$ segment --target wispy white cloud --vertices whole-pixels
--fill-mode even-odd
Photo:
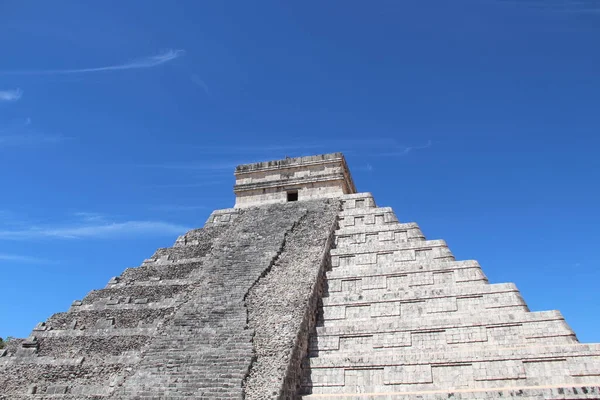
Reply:
[[[347,155],[370,158],[377,157],[400,157],[419,150],[423,150],[433,146],[433,141],[429,140],[423,145],[414,145],[408,146],[402,145],[395,139],[374,137],[367,139],[342,139],[338,141],[332,141],[293,143],[282,145],[273,145],[269,144],[261,145],[212,145],[198,146],[196,152],[209,155],[217,155],[220,161],[210,162],[167,162],[156,164],[141,164],[136,167],[211,173],[212,176],[218,173],[230,173],[238,165],[255,162],[261,158],[269,159],[282,158],[288,156],[295,157],[320,153],[341,152]],[[199,185],[193,184],[186,184],[180,187],[193,187]],[[371,166],[362,168],[373,170],[372,164],[367,164]],[[167,185],[163,187],[172,187],[172,185]],[[227,159],[232,161],[221,161]]]
[[[151,236],[181,234],[191,229],[185,226],[159,221],[127,221],[125,222],[113,222],[76,226],[48,227],[32,227],[27,229],[17,230],[0,230],[0,238],[16,240],[43,238],[70,239],[97,238],[110,238],[134,235],[144,235]]]
[[[57,134],[53,134],[41,133],[31,126],[32,122],[31,118],[26,118],[25,120],[9,123],[4,126],[0,126],[0,149],[4,147],[21,147],[32,146],[62,142],[71,138]]]
[[[110,221],[104,219],[100,220],[89,219],[84,217],[82,221],[68,225],[48,226],[33,226],[16,229],[0,229],[0,239],[11,240],[54,239],[83,239],[90,238],[108,239],[134,235],[137,236],[155,236],[181,234],[189,230],[191,228],[181,225],[162,221],[142,220],[135,220],[118,222]]]
[[[194,188],[211,186],[223,184],[225,182],[224,180],[216,181],[209,181],[202,179],[198,182],[184,183],[158,184],[142,185],[142,187],[147,188],[159,189],[164,188]]]
[[[205,94],[210,95],[210,92],[208,87],[204,80],[201,79],[198,75],[194,74],[192,74],[190,78],[193,83],[201,88],[202,88],[205,93]]]
[[[12,135],[0,135],[0,148],[5,147],[11,147],[32,146],[44,144],[49,144],[61,142],[67,140],[68,138],[64,136],[60,135],[38,134],[16,134]]]
[[[600,0],[494,0],[495,2],[514,6],[524,7],[541,10],[542,11],[571,13],[594,14],[600,13]]]
[[[367,163],[367,164],[363,166],[354,167],[353,166],[352,171],[361,171],[370,172],[374,171],[374,167],[369,163]]]
[[[156,67],[174,60],[184,55],[184,50],[176,49],[170,49],[156,55],[141,58],[119,64],[97,67],[73,69],[57,69],[35,70],[0,71],[0,74],[11,75],[49,75],[72,74],[94,73],[101,72],[119,71],[137,69],[143,69]]]
[[[98,213],[92,212],[76,212],[72,214],[78,218],[79,218],[84,221],[92,222],[99,221],[105,221],[106,217],[103,215]]]
[[[170,205],[163,205],[149,206],[148,208],[149,210],[171,212],[188,211],[205,210],[209,208],[202,205]]]
[[[201,171],[215,171],[232,170],[238,165],[242,162],[228,162],[226,163],[222,162],[206,163],[190,162],[188,163],[173,163],[151,164],[143,164],[137,165],[137,167],[144,168],[154,168],[176,170]]]
[[[14,254],[0,253],[0,263],[4,262],[21,263],[29,263],[48,264],[55,263],[52,261],[35,257],[19,255]]]
[[[217,146],[205,145],[197,147],[199,152],[211,154],[253,154],[281,152],[330,151],[342,151],[349,154],[357,149],[364,149],[383,148],[395,145],[394,139],[378,138],[371,138],[367,140],[353,139],[340,140],[332,141],[324,140],[317,142],[307,142],[289,143],[284,145],[260,144],[245,145]]]
[[[382,156],[404,156],[408,154],[417,150],[421,150],[429,148],[433,146],[433,141],[429,140],[425,145],[415,146],[396,146],[388,151],[384,151],[377,154],[377,155]]]
[[[13,102],[18,100],[22,98],[23,92],[21,89],[16,89],[12,90],[0,90],[0,102]]]

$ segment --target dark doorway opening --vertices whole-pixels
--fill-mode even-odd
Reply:
[[[294,201],[298,201],[298,191],[288,191],[287,194],[287,201],[290,202]]]

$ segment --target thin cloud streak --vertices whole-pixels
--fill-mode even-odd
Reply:
[[[105,221],[106,217],[104,215],[97,213],[93,212],[89,212],[79,211],[81,212],[77,212],[73,213],[74,216],[84,221],[89,222]]]
[[[378,153],[375,155],[384,156],[404,156],[408,154],[417,150],[421,150],[426,149],[432,147],[433,143],[431,140],[428,140],[427,144],[420,146],[414,146],[400,147],[395,151],[393,151]]]
[[[147,209],[154,211],[175,212],[184,211],[188,211],[207,210],[208,207],[200,205],[159,205],[155,206],[151,206]]]
[[[144,185],[141,187],[154,189],[163,188],[194,188],[211,186],[223,184],[226,181],[207,181],[201,180],[200,182],[190,183],[185,183],[163,184],[158,184]]]
[[[108,239],[126,236],[137,235],[152,236],[182,234],[191,229],[185,226],[159,221],[126,221],[124,222],[106,222],[93,224],[53,227],[31,227],[26,229],[14,230],[0,230],[0,239],[13,240],[46,239]]]
[[[203,153],[238,154],[272,153],[278,151],[293,151],[316,150],[320,150],[343,151],[348,153],[353,151],[357,148],[385,148],[394,147],[398,144],[392,139],[380,138],[375,138],[368,140],[353,140],[325,141],[318,143],[299,143],[284,145],[265,145],[235,146],[198,146],[198,150]]]
[[[201,88],[202,88],[205,93],[205,94],[210,95],[210,93],[209,89],[207,85],[198,75],[194,74],[192,74],[190,78],[193,83]]]
[[[541,10],[539,11],[545,11],[563,13],[590,13],[592,14],[600,12],[600,1],[596,0],[494,0],[498,3]]]
[[[232,159],[236,161],[207,163],[200,163],[196,162],[182,163],[142,164],[136,167],[203,172],[209,172],[213,175],[218,172],[233,172],[238,165],[257,162],[259,157],[264,157],[272,160],[278,157],[288,156],[280,152],[290,152],[289,156],[299,157],[316,153],[341,152],[347,155],[352,154],[366,156],[404,156],[412,152],[432,147],[433,143],[430,139],[425,145],[417,146],[401,146],[395,139],[381,138],[374,138],[367,140],[358,139],[354,140],[326,141],[319,143],[305,143],[284,145],[222,146],[199,146],[197,153],[210,154],[218,154],[220,159]]]
[[[176,49],[171,49],[156,55],[146,57],[120,64],[98,67],[75,69],[40,70],[8,71],[0,71],[0,74],[7,75],[49,75],[72,74],[78,74],[102,72],[119,71],[137,69],[144,69],[156,67],[174,60],[184,55],[184,50]]]
[[[22,98],[23,92],[21,89],[15,89],[13,90],[4,90],[0,91],[0,102],[12,102],[17,101]]]
[[[374,167],[371,164],[367,163],[367,164],[363,166],[354,167],[353,166],[352,171],[356,172],[357,171],[366,172],[370,172],[374,171]]]
[[[19,255],[14,254],[0,253],[0,263],[4,262],[4,261],[8,262],[19,263],[29,263],[48,264],[56,263],[55,262],[35,257]]]
[[[184,170],[209,171],[232,170],[238,165],[243,163],[179,163],[166,163],[164,164],[145,164],[137,165],[137,167],[144,168],[157,168],[161,169]]]
[[[64,136],[58,135],[36,134],[23,134],[21,135],[0,135],[0,148],[7,147],[13,147],[32,146],[44,144],[50,144],[62,142],[70,138]]]

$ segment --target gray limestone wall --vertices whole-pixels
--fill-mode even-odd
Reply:
[[[489,284],[476,260],[456,261],[444,240],[426,240],[416,223],[399,223],[390,207],[377,208],[370,194],[356,194],[342,197],[343,209],[339,215],[339,228],[335,233],[335,248],[330,251],[332,268],[326,272],[324,294],[319,309],[319,323],[311,334],[310,350],[305,367],[307,374],[303,383],[303,399],[341,398],[348,399],[481,399],[504,398],[543,399],[600,399],[600,344],[581,344],[558,311],[531,312],[514,284]]]

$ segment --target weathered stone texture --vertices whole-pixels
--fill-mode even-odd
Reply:
[[[261,295],[255,295],[254,288],[269,287],[276,289],[269,282],[272,273],[278,274],[286,266],[293,271],[298,264],[303,269],[305,286],[314,284],[326,253],[325,244],[332,231],[338,204],[325,201],[272,206],[246,210],[238,216],[236,222],[212,251],[202,270],[194,271],[199,284],[187,294],[187,301],[179,307],[172,321],[163,327],[157,339],[152,342],[136,372],[115,395],[128,398],[139,396],[187,396],[193,398],[242,398],[242,382],[250,371],[255,371],[250,377],[263,377],[262,367],[268,364],[284,370],[287,366],[286,354],[278,353],[280,342],[290,353],[298,333],[290,320],[280,321],[279,315],[294,315],[294,306],[304,307],[312,292],[303,288],[298,281],[300,289],[278,291],[281,309],[261,314]],[[267,341],[256,342],[255,333],[262,339],[265,332],[269,332]],[[277,363],[265,357],[270,353],[277,353]],[[275,392],[282,390],[280,382],[273,385]],[[308,238],[296,231],[313,233]],[[299,249],[303,249],[305,259],[299,257]],[[280,328],[287,323],[292,327],[287,329]]]
[[[326,274],[326,290],[319,309],[319,322],[311,337],[309,356],[305,361],[304,398],[382,399],[413,398],[438,400],[450,398],[471,399],[509,398],[546,399],[600,398],[600,344],[579,344],[574,334],[558,311],[531,312],[514,284],[489,284],[477,261],[456,261],[443,240],[426,240],[416,223],[399,223],[390,207],[377,208],[370,193],[343,196],[339,227],[335,234],[335,249],[330,250],[332,267]]]
[[[213,211],[203,229],[195,229],[179,237],[172,248],[159,249],[139,267],[126,269],[121,276],[111,278],[106,287],[74,302],[68,312],[56,314],[34,328],[31,337],[10,342],[0,353],[0,399],[121,399],[126,400],[241,399],[420,399],[424,400],[513,398],[524,399],[600,399],[600,344],[581,344],[558,311],[530,312],[515,284],[490,284],[476,261],[457,261],[444,240],[427,240],[416,223],[400,223],[391,207],[377,207],[370,193],[357,193],[342,155],[332,154],[239,166],[236,173],[236,208]]]
[[[160,398],[242,398],[246,389],[250,398],[272,398],[284,393],[291,398],[299,385],[301,363],[305,353],[297,350],[299,342],[308,343],[309,320],[315,313],[320,277],[329,256],[328,249],[339,209],[338,200],[322,200],[259,207],[213,214],[203,229],[191,231],[179,238],[172,248],[160,249],[140,267],[127,269],[120,277],[112,278],[105,289],[93,291],[81,301],[74,302],[69,312],[56,314],[34,329],[32,337],[18,345],[12,344],[0,360],[0,399],[46,398],[82,399],[89,398],[139,399]],[[264,395],[253,382],[264,382],[267,378],[275,395]],[[269,376],[274,370],[279,374],[274,380]]]
[[[329,206],[325,212],[307,212],[287,235],[285,245],[271,268],[250,290],[246,299],[248,310],[249,326],[255,330],[254,343],[256,359],[245,382],[246,399],[270,399],[274,398],[291,399],[295,397],[300,385],[302,360],[306,354],[309,334],[315,323],[316,307],[321,294],[322,278],[329,259],[328,251],[336,224],[337,207]]]
[[[354,193],[356,190],[344,157],[340,152],[322,155],[293,158],[288,158],[281,160],[242,165],[238,166],[235,171],[236,181],[234,192],[236,196],[235,208],[242,208],[273,203],[286,203],[288,193],[293,192],[300,201],[325,198],[336,198],[349,193]]]

